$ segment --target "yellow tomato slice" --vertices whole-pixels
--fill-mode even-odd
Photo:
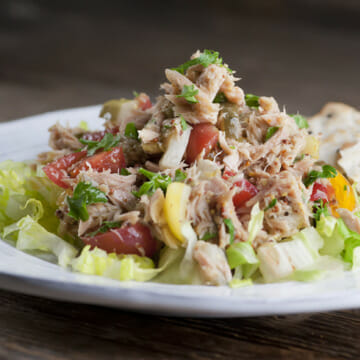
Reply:
[[[164,206],[164,212],[166,220],[170,229],[173,234],[180,242],[184,242],[186,240],[182,234],[182,226],[187,222],[186,217],[186,208],[189,198],[191,190],[190,186],[183,183],[173,182],[167,188]]]
[[[345,177],[338,171],[336,177],[332,178],[328,178],[335,192],[336,203],[331,206],[333,213],[336,217],[339,217],[338,212],[337,214],[336,209],[340,208],[344,208],[350,211],[354,211],[356,204],[356,200],[353,188]]]

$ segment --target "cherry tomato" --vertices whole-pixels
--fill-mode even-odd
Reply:
[[[118,172],[122,168],[126,167],[126,163],[122,148],[123,147],[115,147],[109,151],[104,151],[84,159],[75,166],[70,172],[70,177],[76,177],[80,171],[84,170],[93,169],[99,172],[106,170],[110,170],[112,174]]]
[[[208,155],[211,150],[215,147],[218,141],[219,135],[218,129],[214,125],[206,123],[194,125],[193,129],[192,129],[186,151],[186,162],[189,164],[193,163],[205,148],[204,156]]]
[[[82,137],[83,139],[87,140],[96,141],[100,141],[105,135],[105,134],[110,132],[111,133],[114,135],[116,135],[119,131],[119,127],[115,127],[113,128],[101,131],[97,131],[85,133]]]
[[[237,174],[234,171],[230,170],[225,170],[222,176],[223,179],[225,180],[229,180],[230,178],[235,176]]]
[[[152,236],[149,227],[139,223],[131,225],[126,225],[120,228],[112,229],[105,233],[101,233],[92,237],[82,237],[83,243],[90,245],[92,248],[97,247],[109,253],[126,254],[136,254],[142,256],[152,257],[155,253],[157,249],[157,245],[156,241]]]
[[[152,105],[149,96],[143,93],[140,93],[136,98],[137,102],[138,100],[138,105],[140,109],[144,111],[152,107]]]
[[[310,199],[312,201],[322,200],[324,204],[330,201],[334,198],[335,194],[334,188],[329,184],[328,185],[324,185],[318,182],[314,182],[312,193]]]
[[[49,179],[57,185],[63,188],[68,188],[71,186],[64,181],[62,181],[68,177],[67,169],[85,157],[87,152],[85,151],[78,152],[72,153],[61,158],[43,167],[43,170]]]
[[[256,195],[258,193],[258,189],[252,184],[248,181],[244,179],[237,181],[233,184],[241,190],[233,196],[233,202],[235,207],[238,208],[244,206],[246,202]]]

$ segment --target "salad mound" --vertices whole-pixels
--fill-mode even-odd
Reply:
[[[287,280],[306,281],[360,267],[360,223],[356,190],[339,170],[319,160],[319,139],[310,131],[307,119],[299,114],[292,115],[280,110],[275,98],[246,94],[234,83],[238,80],[216,51],[206,50],[193,54],[190,60],[179,66],[165,71],[167,82],[161,85],[162,93],[153,104],[145,93],[135,94],[133,99],[110,100],[103,105],[100,115],[104,120],[103,130],[91,131],[84,122],[73,128],[55,124],[49,130],[51,151],[40,154],[36,162],[0,162],[0,229],[3,239],[14,243],[17,248],[41,256],[50,253],[62,267],[87,274],[103,276],[119,280],[156,281],[177,284],[194,284],[244,286],[257,282],[273,282]]]

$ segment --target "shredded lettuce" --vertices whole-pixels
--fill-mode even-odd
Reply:
[[[45,252],[49,252],[53,254],[57,257],[59,265],[66,268],[77,254],[78,250],[74,247],[56,235],[49,232],[37,222],[38,215],[34,217],[27,215],[15,223],[4,228],[3,235],[5,239],[10,237],[14,232],[18,232],[16,243],[16,248],[20,250],[39,250]],[[38,205],[40,208],[41,204],[39,201]]]
[[[56,206],[56,202],[61,191],[61,189],[54,184],[47,178],[44,175],[41,168],[24,162],[5,161],[0,163],[0,232],[7,226],[19,220],[27,215],[33,216],[33,206],[36,202],[31,203],[26,206],[24,205],[30,200],[37,200],[41,202],[43,209],[43,213],[38,222],[49,231],[56,232],[59,222],[55,215]]]
[[[242,287],[249,286],[253,285],[253,283],[251,279],[244,279],[242,280],[238,279],[234,279],[230,281],[229,286],[232,288],[238,288]]]
[[[153,261],[149,258],[136,255],[118,255],[114,253],[109,254],[103,250],[95,247],[92,251],[89,245],[86,245],[79,256],[71,262],[71,266],[75,271],[90,275],[96,275],[110,278],[121,281],[135,280],[136,281],[148,281],[158,274],[161,269],[155,269]]]
[[[238,242],[230,245],[226,250],[226,254],[228,263],[231,269],[235,269],[235,273],[232,281],[237,282],[244,278],[246,279],[251,277],[257,270],[259,265],[259,261],[254,250],[252,246],[252,242],[262,227],[263,223],[264,211],[261,211],[258,203],[253,206],[251,213],[251,217],[248,226],[248,230],[249,234],[248,241],[244,242]]]
[[[251,211],[251,217],[248,226],[248,230],[249,234],[248,241],[250,244],[254,240],[257,234],[261,229],[263,225],[264,211],[260,211],[259,203],[256,203],[253,207]]]
[[[187,258],[185,254],[187,250],[183,248],[173,249],[165,247],[161,252],[158,266],[161,271],[159,271],[159,275],[153,279],[153,281],[162,283],[177,284],[201,284],[203,283],[199,269],[199,267],[195,261]]]

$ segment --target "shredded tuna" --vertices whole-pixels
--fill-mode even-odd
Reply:
[[[347,227],[351,230],[355,232],[360,233],[360,218],[355,215],[350,211],[348,209],[340,208],[341,209],[337,209],[337,213],[341,216],[342,219],[345,223]]]
[[[83,134],[84,134],[84,130],[80,128],[70,128],[64,127],[58,123],[49,128],[50,135],[49,142],[49,146],[56,150],[73,150],[71,151],[77,150],[85,146],[79,142],[78,138]]]
[[[87,210],[89,214],[89,219],[85,221],[79,220],[78,236],[82,236],[87,232],[94,229],[99,227],[104,221],[113,221],[114,217],[119,211],[118,207],[109,203],[98,203],[92,204],[87,206]]]
[[[232,277],[230,269],[225,256],[224,251],[217,246],[213,244],[202,241],[198,241],[194,248],[193,257],[199,265],[201,272],[203,278],[206,284],[213,285],[223,285],[228,284]]]

